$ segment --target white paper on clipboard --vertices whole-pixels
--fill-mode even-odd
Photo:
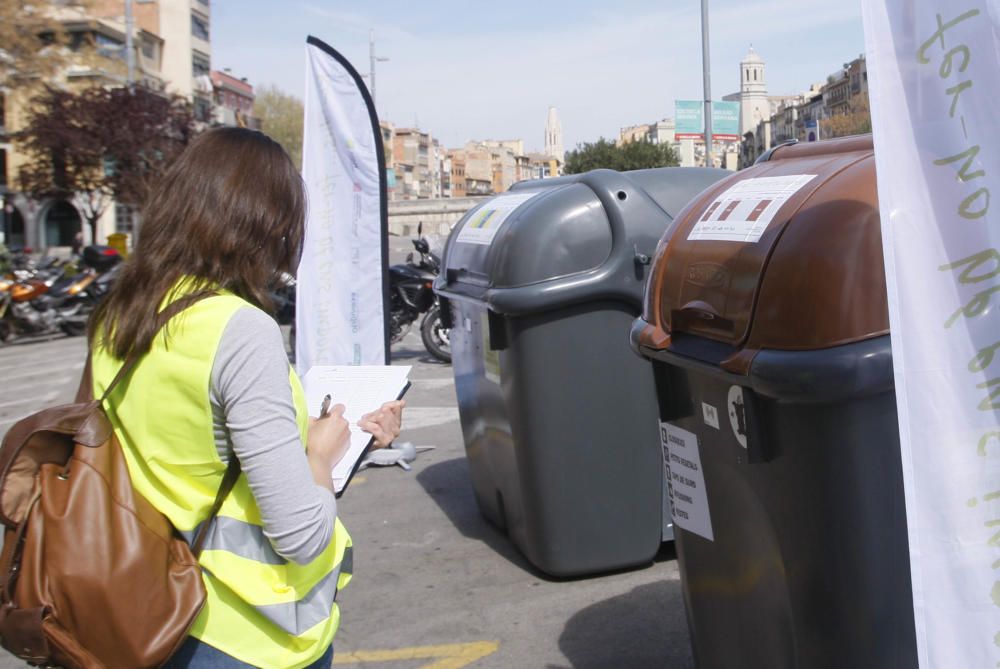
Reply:
[[[361,458],[372,436],[360,429],[356,424],[361,417],[379,408],[386,402],[396,399],[407,388],[410,366],[313,366],[303,380],[309,415],[318,417],[324,397],[329,393],[333,404],[343,404],[345,408],[344,417],[350,425],[350,447],[332,471],[335,491],[340,494],[353,472],[357,461]]]

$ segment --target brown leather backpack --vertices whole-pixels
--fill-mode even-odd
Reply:
[[[168,519],[133,489],[122,449],[101,404],[140,360],[135,355],[124,364],[100,401],[92,400],[89,360],[75,404],[53,407],[27,417],[10,428],[0,447],[0,521],[6,526],[0,564],[0,642],[9,652],[33,664],[85,669],[158,667],[165,663],[184,641],[206,598],[197,558],[209,521],[205,523],[191,548],[175,531]],[[239,462],[233,457],[208,519],[214,518],[239,475]],[[197,299],[176,302],[159,314],[161,325]]]

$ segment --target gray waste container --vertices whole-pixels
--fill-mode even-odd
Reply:
[[[661,433],[668,459],[677,549],[695,658],[700,668],[909,668],[917,665],[901,463],[872,141],[871,136],[778,148],[768,160],[715,185],[693,201],[654,260],[643,313],[632,329],[633,346],[653,362],[661,409]]]
[[[639,310],[650,255],[672,219],[694,194],[729,173],[719,170],[669,168],[625,173],[601,170],[578,176],[525,182],[471,210],[456,226],[448,240],[435,290],[450,307],[453,365],[462,427],[476,500],[485,517],[504,530],[532,564],[552,576],[574,576],[634,566],[653,559],[663,537],[662,462],[658,441],[653,374],[629,349],[628,329]]]

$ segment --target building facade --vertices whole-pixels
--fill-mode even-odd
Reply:
[[[225,111],[219,119],[215,111],[216,88],[211,77],[211,16],[209,0],[132,0],[132,35],[134,62],[134,81],[154,91],[177,94],[190,100],[197,119],[207,125],[229,121]],[[82,225],[79,202],[74,198],[36,202],[16,190],[16,175],[24,160],[10,140],[10,135],[23,126],[34,90],[5,95],[0,91],[0,211],[3,215],[4,240],[8,245],[47,249],[69,246],[78,231],[83,231],[87,243],[104,241],[111,232],[133,232],[135,214],[130,208],[111,203],[99,221],[97,239],[89,240],[89,228]],[[121,86],[127,83],[126,22],[124,1],[120,0],[92,0],[85,11],[75,6],[52,4],[50,17],[66,31],[70,62],[54,79],[42,83],[72,89],[94,86]],[[252,88],[244,82],[222,84],[221,98],[232,101],[232,121],[236,120],[236,109],[244,110],[247,96],[252,100]]]
[[[253,109],[255,97],[253,86],[245,78],[236,78],[228,68],[223,71],[212,71],[210,77],[213,89],[213,122],[218,125],[246,127],[259,130],[261,124],[253,115]]]
[[[395,200],[425,199],[435,197],[435,173],[439,182],[439,167],[435,166],[437,159],[437,150],[431,134],[415,128],[396,128],[393,135],[393,161],[396,171]]]
[[[789,141],[818,141],[826,138],[834,118],[851,114],[855,117],[866,115],[868,88],[866,58],[862,55],[827,77],[825,83],[812,85],[808,91],[796,96],[768,96],[771,107],[770,114],[744,131],[740,154],[740,167],[750,166],[763,153],[781,143]],[[862,97],[865,103],[860,110],[855,108],[858,96]],[[741,76],[745,77],[747,71],[741,62]]]

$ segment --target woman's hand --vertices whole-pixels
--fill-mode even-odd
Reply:
[[[384,448],[390,445],[395,438],[399,436],[402,420],[402,414],[406,402],[402,400],[396,400],[384,404],[377,410],[362,417],[358,424],[360,428],[374,437],[373,449]]]
[[[316,483],[333,491],[332,470],[346,452],[349,444],[350,432],[349,423],[343,416],[345,406],[337,403],[325,416],[318,419],[310,417],[307,441],[307,458]]]

